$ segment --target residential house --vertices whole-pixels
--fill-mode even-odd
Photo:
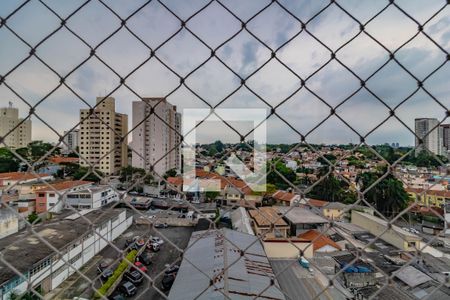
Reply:
[[[252,220],[252,226],[256,235],[261,235],[263,239],[268,238],[281,237],[285,238],[288,237],[290,227],[281,216],[275,208],[271,207],[261,207],[257,209],[249,210],[249,214]]]
[[[342,248],[325,234],[313,229],[312,229],[298,235],[299,238],[303,239],[312,243],[314,252],[318,252],[322,253],[339,251],[343,249]]]
[[[274,193],[273,193],[271,197],[275,205],[286,206],[292,206],[300,201],[300,195],[285,191],[279,190]]]
[[[323,207],[322,212],[325,217],[331,220],[341,220],[347,217],[348,213],[349,212],[344,210],[348,209],[348,205],[339,202],[330,202],[325,206]]]
[[[52,182],[51,187],[47,186],[41,188],[35,191],[36,197],[36,212],[39,213],[50,212],[59,213],[63,209],[65,200],[68,193],[83,190],[92,185],[93,183],[89,181],[65,181],[61,182],[53,183]]]
[[[277,210],[279,215],[281,215],[286,222],[288,223],[289,227],[290,235],[295,237],[302,233],[311,229],[315,229],[322,230],[330,221],[310,210],[306,209],[302,207],[289,207],[277,206],[279,207],[272,207]]]
[[[450,203],[450,190],[432,190],[420,188],[406,188],[406,190],[412,199],[416,200],[422,204],[426,206],[431,206],[442,207],[446,202]]]
[[[0,186],[6,186],[8,189],[8,186],[15,186],[11,188],[18,189],[16,188],[19,184],[32,183],[36,183],[40,182],[53,180],[53,176],[52,176],[48,174],[35,174],[28,172],[9,172],[5,173],[0,173]]]
[[[65,206],[80,209],[99,208],[108,204],[112,202],[116,202],[119,200],[119,196],[117,192],[107,185],[101,186],[90,186],[84,189],[71,192],[66,195],[66,201]]]

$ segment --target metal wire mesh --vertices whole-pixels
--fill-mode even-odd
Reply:
[[[345,208],[342,213],[349,212],[361,204],[369,207],[388,224],[380,233],[361,247],[354,245],[354,240],[343,234],[343,239],[355,247],[348,265],[372,259],[371,250],[400,218],[405,216],[414,206],[409,206],[390,218],[367,200],[368,193],[390,175],[396,176],[396,168],[415,148],[391,163],[366,141],[370,135],[393,122],[401,124],[407,132],[423,142],[424,137],[418,136],[399,115],[406,104],[418,95],[425,95],[445,116],[427,134],[445,122],[448,115],[446,100],[449,94],[441,95],[426,83],[438,72],[446,73],[450,57],[447,46],[435,38],[428,28],[437,18],[448,15],[448,1],[438,1],[430,14],[419,20],[416,13],[406,9],[408,5],[399,1],[383,1],[366,19],[356,15],[348,1],[322,1],[310,15],[305,15],[306,6],[297,7],[288,1],[261,1],[245,9],[242,3],[214,0],[192,4],[191,9],[180,10],[170,1],[152,0],[129,4],[98,0],[89,0],[71,5],[68,11],[61,10],[56,2],[41,0],[28,0],[15,4],[0,20],[0,33],[11,35],[28,54],[2,71],[0,78],[0,86],[29,107],[29,115],[0,139],[1,143],[27,168],[27,172],[40,180],[62,202],[70,191],[60,192],[53,184],[40,179],[37,168],[57,152],[58,148],[66,144],[65,137],[84,122],[92,118],[111,131],[122,142],[112,146],[94,161],[85,158],[81,151],[74,151],[90,170],[81,179],[94,175],[119,195],[121,201],[100,211],[94,218],[88,218],[73,207],[67,207],[86,224],[86,235],[93,234],[116,254],[108,265],[117,265],[126,257],[127,251],[103,234],[99,221],[124,203],[134,216],[135,221],[148,216],[128,203],[128,193],[149,178],[157,179],[182,197],[181,201],[191,210],[200,213],[199,209],[188,200],[187,193],[154,170],[155,166],[180,147],[193,147],[184,142],[184,135],[155,111],[163,101],[183,90],[188,91],[199,107],[206,107],[227,127],[240,141],[213,159],[197,152],[197,156],[209,161],[211,170],[222,163],[242,145],[254,149],[249,140],[255,129],[243,132],[214,112],[216,108],[234,101],[233,97],[244,90],[270,111],[266,120],[277,119],[296,139],[295,147],[268,163],[268,175],[276,174],[308,205],[307,194],[332,174],[344,183],[352,187],[350,180],[335,169],[361,146],[366,147],[376,158],[387,166],[385,173],[364,190],[356,187],[357,201]],[[159,102],[151,108],[145,119],[153,116],[166,125],[179,138],[175,145],[145,169],[145,174],[135,177],[125,191],[118,190],[111,182],[112,177],[97,171],[103,158],[114,154],[144,120],[124,134],[103,120],[97,110],[107,98],[123,91],[143,101],[148,93],[145,86],[133,84],[133,80],[142,78],[140,71],[153,63],[157,63],[167,76],[163,80],[171,81],[172,87],[164,92]],[[7,138],[32,116],[58,139],[58,144],[32,162],[6,142]],[[276,163],[283,161],[300,149],[306,149],[328,164],[327,172],[306,187],[290,181],[276,167]],[[100,275],[87,276],[73,258],[66,255],[66,249],[59,248],[40,231],[39,219],[31,222],[16,211],[3,195],[1,204],[24,222],[29,233],[50,249],[55,260],[59,258],[77,279],[73,284],[88,283],[92,296],[100,287]],[[331,161],[319,147],[309,141],[324,123],[338,119],[351,134],[359,139],[346,154]],[[39,112],[40,107],[62,89],[70,93],[74,101],[88,109],[89,113],[62,135],[59,129],[64,125],[49,122],[48,112]],[[89,99],[70,83],[70,79],[87,64],[95,62],[111,79],[105,86],[105,91],[97,105],[91,105]],[[20,92],[11,79],[30,61],[39,62],[43,72],[58,82],[36,99]],[[283,110],[302,93],[309,93],[328,111],[307,130],[299,129]],[[424,74],[418,75],[399,56],[403,48],[419,39],[424,40],[440,53],[441,59]],[[345,105],[363,92],[388,112],[366,130],[353,125],[353,116],[345,115]],[[72,66],[62,71],[46,54],[46,43],[62,32],[68,34],[74,43],[82,45],[87,54],[71,61]],[[371,85],[384,70],[393,66],[417,86],[393,104],[375,84]],[[340,100],[331,99],[332,95],[324,96],[317,92],[316,74],[327,71],[332,66],[337,67],[347,74],[347,80],[357,82]],[[376,46],[368,47],[364,55],[370,57],[373,49],[379,46],[385,60],[363,76],[356,67],[345,62],[341,54],[362,38]],[[247,70],[223,58],[228,46],[245,34],[259,45],[260,62]],[[265,88],[254,84],[255,78],[274,64],[295,81],[294,88],[274,99],[266,96]],[[214,68],[222,77],[231,76],[234,84],[228,90],[222,89],[213,97],[205,96],[195,88],[194,76],[208,68]],[[406,36],[397,36],[394,43],[383,39],[383,33],[374,34],[369,28],[385,21],[383,16],[392,12],[415,28]],[[120,64],[103,57],[102,52],[116,36],[125,32],[142,51],[141,57],[123,53]],[[302,37],[301,42],[294,47],[301,56],[305,38],[324,53],[321,60],[312,57],[305,70],[296,68],[281,52]],[[103,17],[114,21],[105,28],[99,28],[96,42],[71,22],[76,18],[87,23],[91,22],[85,14],[94,5],[102,10]],[[334,24],[316,22],[331,11],[337,11],[355,25],[338,42],[325,39],[321,33],[332,30]],[[174,64],[164,50],[181,37],[174,46],[184,46],[186,35],[196,45],[191,50],[203,54],[196,62],[182,68],[183,61]],[[157,10],[163,17],[154,29],[164,33],[159,38],[145,39],[133,22],[144,10]],[[55,25],[47,32],[34,32],[30,24],[24,29],[16,19],[32,5],[37,5],[41,14]],[[142,273],[147,283],[138,293],[137,298],[167,298],[167,293],[161,289],[160,282],[168,267],[163,267],[154,274]],[[180,264],[183,254],[198,241],[182,246],[165,231],[155,228],[157,218],[143,225],[146,238],[156,232],[179,256],[169,264]],[[19,282],[27,282],[27,290],[35,297],[43,299],[47,296],[37,286],[31,273],[22,273],[3,252],[0,258],[3,265],[2,270],[8,269]],[[214,14],[214,10],[220,10],[229,20],[231,31],[225,30],[219,25],[213,39],[204,35],[197,20]],[[267,21],[272,27],[269,13],[272,9],[283,15],[292,30],[284,36],[267,38],[260,20]],[[315,299],[329,298],[331,289],[336,290],[332,297],[349,298],[337,286],[338,280],[345,273],[343,268],[330,277],[323,275],[325,283],[310,295]],[[207,297],[206,290],[212,286],[225,298],[235,298],[218,287],[218,280],[238,261],[235,261],[213,276],[196,267],[197,271],[210,279],[210,286],[198,293],[198,297]],[[364,296],[371,299],[381,296],[384,289],[397,285],[394,274],[371,264],[384,277],[378,288]],[[287,238],[287,247],[293,247],[301,254],[306,253],[315,241],[331,232],[340,232],[342,224],[332,221],[329,226],[304,249],[300,249],[294,238]],[[290,207],[274,219],[257,209],[253,203],[244,200],[246,206],[254,209],[262,220],[268,222],[274,231],[278,231],[275,224],[289,213],[296,205]],[[408,254],[413,257],[398,270],[417,264],[425,249],[437,239],[433,238]],[[248,258],[250,248],[267,238],[265,232],[243,249],[224,236],[225,241],[241,251],[241,257]],[[270,284],[248,298],[262,298],[264,293],[275,284],[273,279]],[[275,280],[298,262],[294,261],[273,274]],[[426,297],[433,300],[433,293],[446,286],[445,281],[438,284]],[[235,188],[243,195],[242,187],[236,187],[234,181],[224,176],[227,185]],[[165,25],[179,23],[174,32],[164,31]],[[237,203],[223,210],[222,215],[229,213],[242,204]],[[131,154],[146,159],[141,153],[129,145]],[[210,227],[198,240],[216,228],[216,224],[210,220]],[[315,272],[322,273],[316,261],[311,261]],[[430,153],[441,166],[446,166],[437,155]],[[293,298],[276,285],[287,300]],[[19,181],[5,190],[12,190],[24,181]],[[311,206],[312,210],[322,216],[321,210]],[[51,297],[60,298],[63,294],[50,293]],[[441,215],[432,210],[433,214],[442,219]]]

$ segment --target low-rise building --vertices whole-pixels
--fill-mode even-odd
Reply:
[[[420,243],[422,238],[399,227],[395,225],[391,225],[388,229],[388,222],[382,219],[372,215],[365,213],[353,210],[351,216],[351,222],[367,230],[368,232],[401,250],[408,251],[415,251],[416,249],[420,249]]]
[[[35,191],[36,197],[36,212],[39,213],[50,212],[59,213],[64,207],[64,202],[68,193],[83,190],[92,185],[93,183],[89,181],[62,181],[64,182],[50,183],[51,187],[47,186],[41,188]]]
[[[84,189],[71,192],[66,195],[66,201],[65,206],[80,209],[99,208],[108,204],[119,200],[119,196],[117,192],[110,187],[105,185],[106,186],[90,186]]]
[[[419,188],[406,188],[406,190],[411,197],[413,199],[426,206],[431,206],[442,207],[446,202],[450,202],[450,190],[435,190]]]
[[[324,233],[322,233],[316,230],[312,229],[305,232],[297,236],[300,238],[307,241],[311,242],[313,246],[313,251],[322,253],[339,251],[343,249],[335,242],[331,239]]]
[[[284,207],[280,206],[278,207],[274,207],[283,218],[289,225],[290,229],[290,236],[297,236],[302,233],[311,229],[318,229],[320,232],[329,222],[328,220],[310,210],[306,209],[302,207]]]
[[[345,218],[348,212],[347,210],[346,212],[347,206],[348,205],[338,202],[331,202],[327,204],[327,205],[323,207],[322,211],[324,216],[327,218],[331,220],[341,220]]]
[[[300,201],[300,195],[290,192],[279,190],[272,194],[272,200],[275,205],[287,206],[291,206]]]
[[[290,227],[285,221],[275,208],[271,207],[262,207],[258,209],[249,210],[249,214],[252,220],[251,219],[252,226],[256,235],[260,236],[264,239],[269,238],[274,238],[276,237],[281,238],[285,238],[289,236]]]
[[[5,173],[0,173],[0,186],[13,186],[13,185],[17,186],[18,184],[35,183],[53,180],[53,176],[52,176],[48,174],[35,174],[28,172],[9,172]]]
[[[10,266],[0,262],[0,299],[9,300],[12,294],[19,295],[32,288],[36,289],[38,286],[44,295],[57,287],[72,274],[84,265],[112,241],[125,231],[132,223],[132,216],[127,216],[125,210],[110,209],[106,211],[96,210],[85,213],[81,219],[80,212],[62,219],[57,219],[44,223],[35,229],[35,233],[28,231],[23,231],[0,240],[0,250],[3,258]],[[51,244],[58,252],[47,246],[44,240]],[[24,276],[19,276],[16,272],[20,272]]]

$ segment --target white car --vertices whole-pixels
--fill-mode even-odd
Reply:
[[[414,228],[410,228],[410,232],[415,234],[419,234],[419,231]]]
[[[153,243],[156,243],[161,246],[162,244],[163,246],[164,242],[161,238],[157,237],[153,237],[149,240]]]

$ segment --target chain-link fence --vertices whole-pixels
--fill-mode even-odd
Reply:
[[[445,246],[447,186],[445,121],[448,115],[449,1],[302,1],[188,1],[61,1],[29,0],[0,3],[1,96],[30,111],[25,118],[10,122],[9,110],[4,109],[3,125],[0,184],[2,188],[1,293],[4,300],[24,297],[53,299],[108,298],[122,293],[140,299],[242,298],[285,299],[375,299],[387,297],[398,299],[447,299],[450,295],[448,287],[448,250]],[[266,171],[266,192],[254,192],[225,165],[234,154],[251,168],[258,143],[253,140],[257,128],[268,127]],[[239,109],[266,108],[266,119],[250,127],[228,120],[218,112],[222,108]],[[185,115],[181,108],[210,109],[192,128],[180,128]],[[190,144],[185,139],[197,129],[212,141],[225,138],[234,142]],[[54,144],[36,143],[24,145],[32,125],[34,138],[58,141]],[[182,166],[182,153],[188,148],[196,154],[192,166]],[[415,147],[373,146],[388,141],[416,142]],[[410,228],[419,218],[432,235]],[[417,119],[411,127],[413,117],[427,117],[439,115],[441,119]]]

